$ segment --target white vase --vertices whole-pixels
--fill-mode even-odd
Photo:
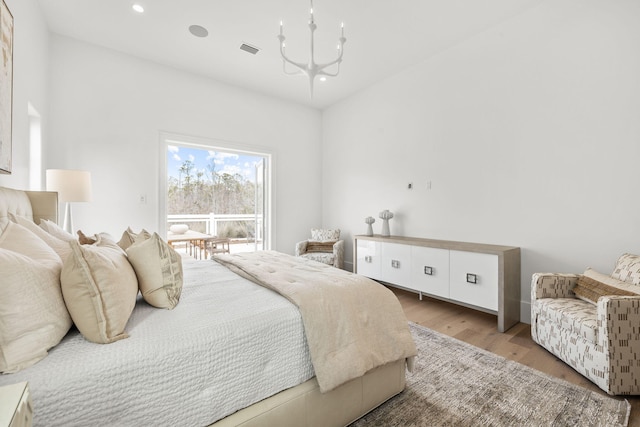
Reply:
[[[381,234],[381,236],[385,237],[389,237],[390,235],[389,220],[387,219],[383,219]]]
[[[367,236],[372,236],[374,235],[373,231],[372,224],[368,224],[366,235]]]

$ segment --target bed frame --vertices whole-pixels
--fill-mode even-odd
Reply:
[[[299,385],[276,394],[215,422],[212,426],[219,427],[241,426],[246,427],[302,427],[318,427],[345,426],[361,417],[387,400],[405,389],[405,358],[369,371],[363,376],[350,381],[326,393],[321,393],[315,377]],[[8,221],[7,214],[11,213],[31,219],[38,223],[42,218],[58,223],[58,198],[56,192],[34,191],[23,191],[0,187],[0,222]],[[33,404],[37,412],[37,401]]]

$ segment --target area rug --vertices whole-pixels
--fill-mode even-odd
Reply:
[[[580,387],[421,326],[410,323],[410,328],[418,349],[413,373],[407,373],[407,385],[404,391],[354,423],[350,427],[394,426],[627,426],[631,406],[627,401],[606,396]]]

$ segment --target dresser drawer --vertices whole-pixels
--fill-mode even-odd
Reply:
[[[454,299],[458,301],[498,312],[498,292],[499,270],[498,256],[490,254],[458,251],[450,250],[450,298]]]
[[[417,291],[440,297],[449,298],[449,250],[435,248],[416,246],[411,246],[411,287]]]
[[[381,280],[381,243],[379,242],[363,240],[357,240],[357,250],[356,269],[356,273],[362,275],[375,279]]]
[[[391,243],[382,243],[381,280],[392,284],[405,285],[409,284],[411,275],[410,266],[411,253],[410,246],[401,244]]]

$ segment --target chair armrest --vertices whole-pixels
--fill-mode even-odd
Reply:
[[[640,312],[640,295],[638,296],[608,296],[600,297],[597,303],[597,312],[598,338],[599,344],[609,349],[609,356],[615,355],[615,360],[626,361],[635,359],[635,352],[634,348],[637,348],[639,338]]]
[[[543,298],[575,298],[574,294],[571,291],[576,284],[579,275],[573,274],[547,273],[534,273],[532,277],[531,290],[531,301]]]
[[[305,241],[301,241],[296,244],[295,252],[295,256],[300,256],[306,253],[307,251],[307,246],[308,242],[306,239]]]
[[[338,240],[333,246],[334,263],[334,267],[340,268],[341,269],[343,268],[344,258],[344,241],[342,240]]]

